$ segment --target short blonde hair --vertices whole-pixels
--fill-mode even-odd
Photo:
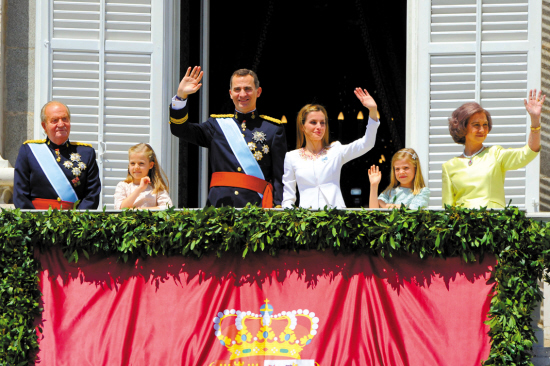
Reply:
[[[396,161],[404,159],[408,159],[406,160],[415,167],[415,176],[413,186],[413,194],[415,195],[419,194],[422,189],[425,185],[419,159],[417,154],[414,149],[410,148],[405,148],[398,151],[393,155],[391,163],[391,174],[390,183],[388,187],[383,192],[388,192],[392,189],[400,185],[400,184],[396,177],[394,165]]]
[[[307,119],[307,115],[311,112],[321,112],[324,114],[326,126],[326,130],[322,140],[323,146],[324,147],[329,145],[329,131],[328,116],[326,110],[323,106],[316,104],[308,104],[301,108],[301,109],[298,113],[296,126],[297,138],[296,148],[300,148],[304,146],[305,142],[305,137],[303,127]]]

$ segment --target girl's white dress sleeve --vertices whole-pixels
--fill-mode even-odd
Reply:
[[[321,209],[327,206],[341,208],[346,208],[340,188],[340,177],[342,165],[368,152],[375,144],[377,130],[381,122],[369,119],[365,135],[361,138],[347,145],[343,145],[339,142],[334,143],[324,151],[324,155],[320,156],[315,160],[310,160],[298,149],[287,153],[285,157],[283,180],[284,185],[282,206],[289,209],[296,200],[296,184],[300,195],[300,207],[315,209]]]
[[[163,190],[157,194],[157,206],[161,209],[165,209],[169,207],[173,206],[173,204],[169,195],[165,190]]]
[[[116,210],[120,210],[121,208],[122,201],[126,199],[130,193],[129,184],[130,183],[123,182],[119,182],[116,187],[114,197],[114,209]]]
[[[134,203],[133,207],[156,208],[154,207],[166,208],[173,205],[171,199],[166,191],[162,191],[157,194],[152,193],[153,189],[150,183],[147,188],[139,194]],[[139,188],[139,185],[128,183],[123,181],[117,184],[114,196],[114,209],[119,210],[123,201],[134,191]]]

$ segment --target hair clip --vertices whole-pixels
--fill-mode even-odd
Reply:
[[[415,152],[414,154],[408,151],[404,150],[401,152],[409,153],[407,154],[411,155],[412,159],[415,160],[417,159],[417,156]]]

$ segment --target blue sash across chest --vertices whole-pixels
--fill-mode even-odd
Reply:
[[[265,180],[264,175],[257,161],[248,147],[235,121],[231,118],[217,118],[217,121],[228,142],[233,153],[245,173],[245,174],[253,176],[260,179]],[[262,198],[263,194],[258,193]]]
[[[38,144],[30,143],[28,145],[48,180],[62,201],[74,202],[78,201],[78,197],[70,183],[55,159],[47,145],[43,143]]]

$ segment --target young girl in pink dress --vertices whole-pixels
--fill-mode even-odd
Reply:
[[[164,209],[173,205],[168,193],[168,186],[166,182],[166,177],[161,167],[157,163],[156,155],[149,144],[141,143],[134,146],[129,149],[129,158],[128,175],[125,181],[119,183],[116,188],[114,196],[115,201],[114,206],[115,209],[131,208],[146,209]]]

